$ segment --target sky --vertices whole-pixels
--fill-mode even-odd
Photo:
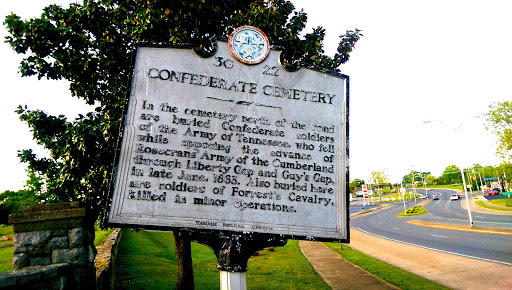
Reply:
[[[512,10],[512,2],[507,0],[470,1],[446,0],[413,1],[401,0],[388,1],[372,0],[332,1],[324,0],[308,1],[293,1],[297,10],[303,9],[308,15],[308,25],[305,32],[311,32],[313,27],[322,26],[327,30],[323,48],[329,56],[334,54],[341,35],[347,30],[361,29],[364,36],[356,45],[348,63],[341,66],[341,72],[350,76],[350,178],[369,179],[372,171],[384,171],[392,182],[397,182],[412,170],[427,171],[438,177],[448,165],[454,164],[460,167],[467,167],[474,164],[497,165],[502,161],[495,155],[496,137],[484,127],[484,115],[490,103],[512,99],[512,19],[509,15]],[[2,103],[0,107],[0,119],[4,134],[0,152],[0,191],[22,189],[26,179],[26,165],[18,163],[17,150],[32,148],[36,154],[45,154],[43,149],[35,143],[27,126],[19,121],[19,116],[14,112],[19,105],[28,105],[29,109],[40,109],[54,115],[65,114],[71,121],[80,113],[84,114],[93,109],[82,101],[71,97],[65,81],[37,81],[37,77],[23,78],[17,73],[22,56],[14,54],[8,44],[0,43]],[[56,0],[1,1],[0,12],[2,19],[12,11],[25,19],[38,16],[46,5],[54,3],[65,6],[72,1]],[[0,38],[4,39],[7,34],[5,27],[0,30]]]

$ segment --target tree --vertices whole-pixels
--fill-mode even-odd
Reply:
[[[350,187],[350,191],[352,191],[356,190],[356,188],[360,187],[365,184],[364,180],[360,179],[355,179],[351,181],[349,185]]]
[[[292,2],[281,0],[224,1],[220,0],[174,1],[154,0],[85,0],[65,8],[55,5],[46,7],[40,17],[24,21],[13,13],[4,20],[10,34],[5,40],[18,53],[28,55],[21,61],[20,72],[23,77],[35,75],[39,78],[70,81],[70,95],[83,100],[88,104],[95,105],[95,110],[69,122],[64,115],[52,116],[42,111],[20,106],[17,111],[21,120],[28,124],[37,143],[49,150],[50,158],[39,157],[29,149],[21,151],[19,155],[22,162],[28,163],[29,169],[40,174],[45,184],[44,194],[49,202],[84,201],[101,219],[108,193],[118,135],[128,88],[132,53],[137,42],[193,43],[199,52],[210,50],[212,37],[225,38],[237,27],[244,25],[256,26],[266,32],[271,43],[286,48],[285,67],[294,68],[299,62],[337,71],[339,66],[348,61],[351,52],[362,35],[360,30],[348,31],[341,37],[336,54],[332,57],[324,55],[323,44],[325,29],[318,27],[300,37],[306,25],[307,14],[302,11],[295,11]],[[184,283],[183,289],[191,285]]]
[[[369,181],[371,184],[375,184],[377,185],[385,183],[389,183],[389,180],[387,174],[383,171],[372,171],[371,174]]]
[[[25,206],[37,204],[41,203],[41,202],[44,197],[41,195],[42,183],[39,177],[34,172],[28,171],[29,178],[25,184],[24,189],[16,191],[6,191],[0,194],[0,224],[7,224],[9,215],[14,213],[18,213],[21,206]]]
[[[28,124],[36,141],[50,151],[50,158],[38,157],[29,149],[21,151],[19,155],[22,162],[28,163],[29,169],[40,174],[44,181],[47,200],[58,202],[79,200],[88,204],[96,215],[102,214],[110,183],[117,138],[122,118],[131,67],[131,56],[136,42],[194,43],[199,51],[208,49],[211,37],[227,37],[234,28],[244,25],[254,25],[266,32],[271,43],[287,48],[284,62],[290,68],[300,62],[328,69],[335,70],[349,59],[349,55],[362,35],[360,30],[348,31],[341,37],[336,54],[332,57],[324,55],[323,44],[325,29],[318,27],[300,37],[306,25],[307,15],[304,11],[295,11],[292,2],[280,0],[227,1],[217,0],[182,1],[144,0],[86,0],[81,3],[74,3],[66,8],[55,5],[45,7],[40,17],[24,21],[14,14],[8,15],[5,20],[10,36],[6,37],[6,42],[18,53],[28,55],[21,61],[20,72],[22,76],[34,76],[55,80],[69,80],[71,96],[84,100],[88,104],[95,105],[95,110],[70,121],[63,115],[51,116],[42,111],[20,106],[17,111],[21,120]]]
[[[455,165],[451,165],[447,166],[442,174],[439,178],[440,183],[442,184],[446,184],[461,183],[462,181],[462,177],[460,169]]]
[[[412,184],[416,179],[419,174],[419,172],[414,170],[410,170],[412,171],[408,174],[402,177],[402,182],[404,185],[408,184]]]
[[[428,184],[433,184],[436,178],[432,175],[430,174],[425,177],[425,182]]]
[[[486,114],[486,129],[490,130],[498,137],[496,153],[502,158],[506,161],[510,161],[512,158],[511,152],[512,148],[512,102],[506,101],[502,102],[496,102],[489,105],[489,110]]]

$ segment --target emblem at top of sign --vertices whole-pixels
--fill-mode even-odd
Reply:
[[[258,64],[265,60],[269,53],[270,49],[269,41],[264,32],[257,28],[252,26],[242,26],[233,31],[229,38],[228,43],[229,51],[234,58],[243,63],[250,64]]]

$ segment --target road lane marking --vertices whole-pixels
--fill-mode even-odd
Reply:
[[[448,251],[432,248],[420,245],[402,241],[386,237],[368,232],[358,227],[355,228],[364,233],[375,236],[381,238],[393,241],[400,243],[418,247],[422,248],[436,251],[445,253],[452,254],[464,257],[472,258],[481,260],[491,262],[508,265],[512,266],[512,263],[505,262],[494,260],[479,257],[467,255],[462,254]]]
[[[435,237],[444,238],[448,239],[448,237],[439,235],[431,235],[429,236]]]

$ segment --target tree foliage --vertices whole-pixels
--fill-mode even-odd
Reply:
[[[383,171],[372,171],[369,180],[370,184],[372,184],[381,185],[385,183],[389,183],[389,179],[387,174]]]
[[[502,102],[496,102],[489,105],[489,110],[486,114],[486,128],[494,133],[498,137],[497,144],[497,148],[496,153],[502,158],[506,161],[510,161],[512,158],[511,149],[512,151],[512,102],[506,101]]]
[[[42,194],[43,191],[42,186],[42,182],[39,176],[35,172],[28,170],[28,179],[25,184],[24,189],[16,191],[5,191],[0,194],[0,224],[7,224],[9,215],[14,213],[18,213],[21,206],[24,206],[38,204],[42,202],[44,198]]]
[[[440,184],[446,184],[461,183],[462,181],[462,177],[460,168],[455,165],[450,165],[445,168],[445,169],[442,174],[439,178]]]
[[[422,183],[424,182],[428,183],[427,182],[432,180],[431,173],[429,172],[421,172],[413,170],[411,170],[411,171],[408,175],[403,176],[402,181],[403,184],[411,184],[414,182]]]
[[[51,153],[47,158],[37,156],[29,149],[19,152],[20,161],[28,163],[30,170],[40,173],[45,183],[46,201],[84,201],[98,214],[102,212],[102,207],[107,196],[113,164],[117,137],[122,117],[131,67],[131,55],[137,42],[193,43],[199,48],[207,48],[211,37],[226,38],[237,27],[244,25],[254,25],[265,31],[271,43],[287,48],[285,60],[290,67],[300,62],[332,70],[338,70],[339,66],[347,61],[356,43],[362,35],[360,30],[348,30],[345,35],[341,35],[336,54],[332,58],[324,54],[323,45],[326,30],[321,27],[314,28],[312,32],[301,35],[306,25],[307,15],[304,11],[295,11],[292,2],[280,0],[227,1],[213,0],[179,1],[147,0],[84,0],[65,7],[54,5],[47,6],[38,18],[23,20],[15,14],[8,15],[4,22],[10,34],[5,40],[15,52],[25,55],[20,67],[20,75],[57,80],[68,80],[71,95],[95,106],[95,110],[70,121],[64,116],[51,116],[42,111],[19,107],[17,111],[21,120],[28,124],[36,141]]]
[[[358,188],[365,184],[364,180],[360,179],[356,179],[352,180],[349,184],[350,191],[355,191],[357,187]]]

